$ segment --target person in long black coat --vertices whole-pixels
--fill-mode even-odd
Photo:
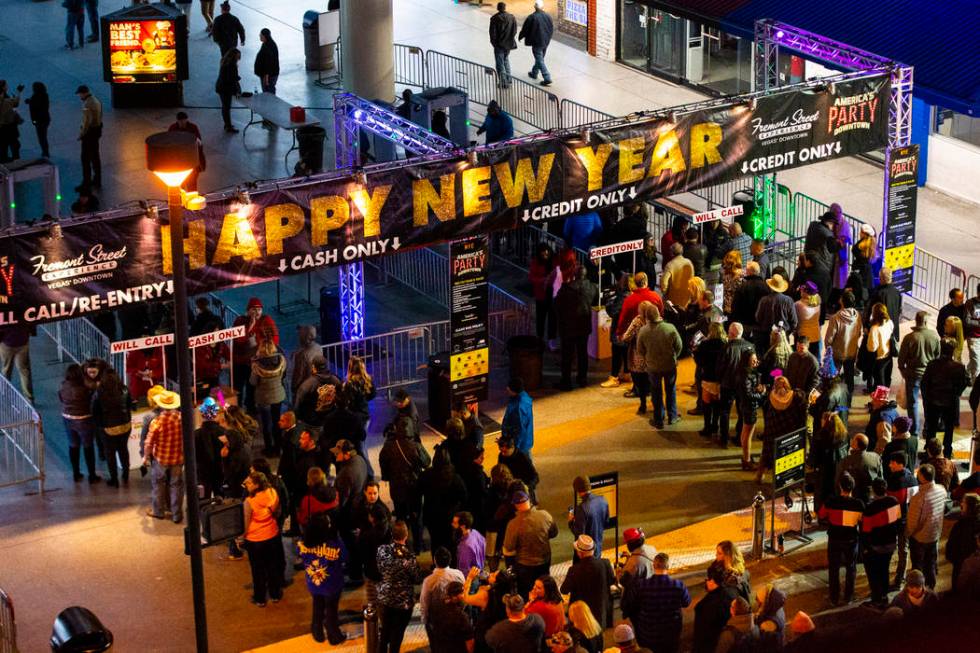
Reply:
[[[433,465],[422,473],[419,483],[419,488],[423,498],[422,521],[430,536],[431,550],[435,551],[440,547],[453,548],[451,523],[453,516],[465,506],[467,496],[466,487],[445,451],[438,451],[434,458]]]
[[[260,40],[262,44],[256,56],[253,69],[255,74],[259,78],[262,92],[275,95],[277,79],[280,73],[278,46],[271,36],[271,31],[267,28],[263,28],[260,32]]]
[[[221,58],[218,77],[215,86],[215,90],[221,101],[221,109],[225,133],[235,133],[239,131],[231,121],[230,111],[232,98],[241,93],[240,80],[238,69],[238,62],[242,56],[238,48],[230,48]]]

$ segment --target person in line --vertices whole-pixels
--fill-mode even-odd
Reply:
[[[512,437],[508,436],[502,436],[496,441],[499,448],[498,463],[506,466],[515,480],[523,483],[531,499],[532,503],[536,503],[536,488],[540,480],[539,475],[528,453],[518,449]],[[506,499],[510,499],[512,494],[508,493]]]
[[[389,482],[391,495],[394,506],[394,515],[411,529],[413,545],[421,550],[422,544],[422,525],[421,521],[422,499],[419,483],[421,474],[431,464],[431,458],[423,446],[413,438],[408,428],[411,419],[396,421],[395,427],[386,431],[384,443],[379,454],[379,461],[382,480]]]
[[[128,390],[115,371],[110,368],[105,371],[101,382],[92,396],[92,413],[95,425],[105,435],[105,458],[109,476],[108,487],[119,488],[119,470],[121,469],[123,483],[128,483],[130,463],[128,442],[132,427],[132,419],[131,410],[134,405],[128,394]]]
[[[283,381],[286,371],[286,359],[271,340],[265,340],[258,346],[256,354],[252,360],[249,383],[254,388],[253,394],[264,442],[263,456],[278,456],[281,450],[280,436],[278,424],[282,405],[286,398]]]
[[[943,447],[944,456],[951,458],[954,429],[959,420],[960,397],[970,382],[966,366],[953,358],[955,343],[949,338],[943,338],[940,347],[940,355],[926,365],[921,381],[923,404],[925,408],[925,424],[924,433],[927,440],[936,438],[940,421],[944,426]]]
[[[650,379],[653,414],[650,423],[654,428],[663,429],[666,423],[672,425],[680,421],[677,407],[676,392],[677,360],[683,348],[680,336],[676,328],[663,320],[656,306],[652,305],[647,310],[647,325],[642,328],[637,335],[637,353],[645,358],[647,371]]]
[[[774,449],[776,440],[783,436],[806,427],[808,402],[807,398],[803,391],[792,387],[787,376],[780,376],[775,379],[767,400],[763,402],[764,429],[762,438],[763,444],[762,453],[756,475],[756,482],[761,483],[764,472],[774,470]]]
[[[237,48],[231,47],[227,51],[223,51],[219,66],[219,74],[215,86],[215,90],[221,100],[221,112],[225,133],[238,133],[239,131],[231,121],[231,101],[233,97],[241,94],[240,77],[238,71],[238,62],[242,55]]]
[[[71,50],[75,50],[74,39],[75,33],[77,30],[78,38],[78,46],[80,49],[84,48],[84,30],[85,8],[84,0],[63,0],[62,6],[66,9],[66,19],[65,36],[66,40],[65,49]]]
[[[881,386],[890,387],[892,366],[892,353],[897,350],[897,345],[892,335],[897,331],[885,304],[878,301],[871,307],[866,346],[871,385],[875,387]]]
[[[513,377],[507,384],[508,401],[501,424],[502,428],[502,436],[512,438],[517,449],[530,456],[534,441],[533,406],[533,400],[524,388],[524,380],[518,377]]]
[[[579,268],[574,278],[564,282],[553,300],[561,351],[561,379],[558,386],[560,390],[571,391],[571,369],[574,357],[576,367],[576,379],[578,387],[585,387],[588,383],[588,341],[592,331],[592,307],[598,300],[598,293],[595,285],[588,281],[585,268]]]
[[[945,489],[935,482],[935,468],[927,462],[919,467],[916,474],[919,489],[910,500],[907,518],[906,531],[909,541],[909,548],[912,569],[921,571],[924,575],[926,585],[930,590],[935,588],[937,573],[938,543],[941,535],[947,494]]]
[[[81,142],[80,154],[82,171],[82,183],[74,190],[79,191],[83,188],[101,188],[101,169],[100,142],[103,127],[102,123],[103,113],[102,104],[90,91],[88,86],[82,85],[77,88],[75,93],[82,102],[82,118],[78,140]]]
[[[923,612],[925,608],[932,606],[939,600],[932,588],[927,587],[926,575],[918,569],[911,569],[906,577],[905,587],[892,599],[891,606],[899,608],[904,616],[913,618],[919,613]]]
[[[669,261],[665,264],[660,283],[660,289],[667,304],[672,304],[675,310],[681,313],[685,311],[693,298],[690,287],[690,280],[695,277],[693,263],[683,255],[683,245],[679,242],[674,242],[670,250],[672,255]]]
[[[650,378],[646,370],[646,357],[639,354],[637,343],[637,337],[641,329],[646,325],[649,308],[654,307],[650,301],[644,301],[639,304],[636,314],[622,335],[622,340],[627,346],[627,363],[633,383],[632,389],[623,395],[639,397],[639,407],[636,414],[647,414],[647,398],[650,393]]]
[[[951,586],[955,592],[960,586],[960,579],[964,562],[979,550],[977,540],[980,535],[980,495],[972,492],[963,495],[960,501],[960,517],[952,528],[948,536],[945,552],[945,557],[952,565]]]
[[[551,515],[546,511],[533,506],[527,492],[520,490],[513,493],[511,502],[517,512],[507,525],[503,540],[503,555],[508,565],[514,567],[519,594],[525,595],[529,592],[536,578],[549,573],[552,555],[550,540],[558,536],[558,527]]]
[[[781,651],[784,644],[784,635],[786,623],[785,609],[786,595],[769,583],[758,588],[755,596],[758,609],[754,616],[754,623],[758,630],[760,646],[762,651]]]
[[[429,534],[432,549],[444,547],[448,550],[453,544],[453,535],[451,525],[453,516],[464,507],[466,500],[466,487],[445,450],[441,448],[434,453],[432,466],[421,474],[419,486],[423,501],[422,512],[422,522]]]
[[[808,396],[819,386],[819,376],[820,360],[809,345],[811,341],[808,335],[798,334],[795,341],[794,350],[787,361],[784,375],[790,383],[793,389],[800,390]]]
[[[775,272],[765,282],[769,289],[769,293],[759,299],[755,310],[754,321],[756,325],[755,333],[755,343],[757,351],[764,351],[768,345],[771,331],[775,328],[781,328],[788,336],[797,332],[798,322],[796,310],[792,299],[786,293],[790,286],[782,274]]]
[[[715,560],[709,566],[706,573],[705,585],[706,593],[695,607],[695,614],[692,653],[714,653],[721,633],[730,618],[730,610],[731,602],[738,596],[735,588],[725,583],[725,567],[721,561]]]
[[[297,546],[303,565],[307,588],[312,597],[311,635],[316,642],[328,641],[332,645],[338,645],[346,640],[346,634],[339,628],[338,607],[344,585],[344,564],[347,558],[347,552],[334,524],[326,514],[318,514],[311,521],[302,539]]]
[[[535,582],[529,594],[526,609],[526,613],[540,615],[545,624],[545,637],[551,637],[565,628],[565,615],[562,594],[554,577],[546,575],[538,578]]]
[[[731,321],[741,324],[746,334],[746,339],[753,343],[760,342],[768,346],[771,330],[763,332],[756,325],[756,311],[760,300],[771,292],[757,262],[749,261],[745,266],[745,274],[741,282],[735,290],[732,298],[731,311],[729,316]]]
[[[603,653],[603,628],[595,618],[585,601],[574,601],[569,604],[568,611],[568,631],[576,644],[588,653]]]
[[[498,142],[507,141],[514,138],[514,131],[512,119],[500,106],[496,100],[491,100],[487,106],[487,114],[483,122],[477,131],[477,136],[486,133],[485,142],[487,145]]]
[[[744,281],[746,276],[746,270],[743,266],[742,260],[738,251],[733,249],[727,252],[721,262],[721,278],[723,289],[723,293],[722,310],[726,316],[732,316],[735,296],[737,291]]]
[[[188,176],[181,185],[184,190],[190,191],[194,191],[198,190],[198,179],[200,174],[206,170],[206,160],[203,147],[203,140],[199,127],[194,123],[190,121],[187,113],[183,111],[179,111],[176,115],[176,121],[168,127],[168,131],[176,131],[190,133],[197,139],[199,164]],[[198,301],[203,300],[207,303],[207,297],[199,297]]]
[[[463,583],[453,580],[447,585],[441,602],[434,603],[429,614],[429,648],[431,653],[473,653],[475,649],[475,631],[464,608],[466,596]]]
[[[917,487],[918,483],[915,477],[907,466],[909,460],[904,452],[895,452],[889,455],[888,461],[887,488],[886,492],[888,496],[895,498],[900,507],[901,513],[898,524],[897,541],[897,564],[894,579],[889,586],[889,590],[897,590],[904,579],[908,560],[908,537],[906,527],[909,502],[913,488]]]
[[[230,2],[225,0],[220,5],[220,15],[214,19],[211,28],[211,34],[213,39],[219,46],[222,61],[229,51],[236,48],[240,39],[241,46],[245,46],[245,31],[239,19],[231,13]]]
[[[838,369],[842,371],[842,376],[848,390],[849,406],[854,392],[854,383],[855,367],[863,329],[861,314],[855,307],[855,299],[853,291],[844,290],[840,296],[838,305],[840,309],[827,320],[827,325],[824,335],[824,345],[833,351],[833,360]]]
[[[221,465],[220,451],[223,446],[219,438],[224,434],[224,429],[218,422],[218,416],[221,409],[213,397],[207,397],[198,408],[201,415],[201,425],[194,431],[195,450],[197,458],[197,483],[203,490],[202,498],[208,500],[220,492],[223,479],[223,471]],[[128,473],[124,469],[124,483]]]
[[[260,79],[261,92],[276,95],[276,85],[280,72],[278,46],[272,37],[271,32],[268,28],[263,28],[260,32],[261,45],[254,62],[253,72]]]
[[[377,599],[381,609],[380,620],[379,653],[400,653],[405,631],[410,621],[415,600],[414,586],[422,581],[423,573],[414,553],[407,545],[409,529],[404,521],[397,520],[392,527],[392,543],[378,546],[377,557],[377,564],[381,577],[377,590]]]
[[[540,242],[537,247],[529,263],[528,279],[532,288],[532,292],[535,303],[535,316],[536,334],[539,339],[544,340],[546,335],[549,340],[554,340],[557,332],[552,302],[553,295],[552,289],[547,282],[555,267],[554,254],[550,246],[545,242]]]
[[[879,455],[873,451],[869,450],[869,441],[868,436],[858,433],[851,440],[849,453],[840,463],[837,468],[837,484],[840,485],[840,480],[844,473],[849,473],[855,483],[852,495],[866,504],[870,501],[871,484],[875,479],[884,477],[883,466]]]
[[[577,500],[575,507],[568,515],[568,524],[573,536],[577,538],[583,534],[589,536],[595,544],[594,555],[598,558],[602,557],[603,541],[603,535],[609,516],[609,508],[607,500],[603,497],[592,493],[588,479],[582,476],[577,476],[572,484]]]
[[[30,337],[34,334],[35,328],[21,324],[16,324],[6,327],[0,327],[0,370],[8,380],[12,380],[13,369],[16,364],[18,372],[21,392],[30,403],[34,403],[34,397],[30,353]]]
[[[864,510],[861,522],[863,561],[871,595],[868,605],[883,610],[888,607],[889,568],[892,556],[896,548],[898,529],[901,524],[902,512],[897,499],[887,493],[887,480],[879,478],[872,482],[873,499]]]
[[[453,582],[464,583],[465,577],[462,572],[450,566],[452,562],[452,556],[449,550],[442,546],[433,549],[433,562],[434,566],[431,573],[423,579],[419,596],[420,618],[430,639],[432,635],[432,625],[430,620],[432,605],[440,605],[445,599],[447,586]]]
[[[678,653],[683,622],[682,610],[690,606],[691,600],[690,595],[684,583],[669,576],[669,556],[665,553],[659,553],[654,556],[651,576],[639,578],[626,585],[622,601],[623,614],[630,619],[636,633],[636,639],[639,645],[661,653]]]
[[[91,392],[84,382],[82,367],[76,364],[70,364],[66,369],[58,394],[65,430],[69,444],[69,456],[73,472],[73,478],[76,483],[84,479],[80,469],[80,453],[84,454],[90,484],[99,483],[101,479],[96,470],[95,451],[94,445],[96,433],[96,429],[91,412]]]
[[[517,25],[516,18],[506,10],[507,8],[505,2],[497,2],[497,13],[491,17],[489,27],[489,39],[494,52],[495,65],[498,78],[498,88],[509,88],[511,84],[511,71],[509,59],[510,52],[517,49],[516,37],[517,33]]]
[[[807,281],[800,288],[800,298],[794,305],[796,309],[798,326],[797,327],[797,336],[805,337],[809,345],[809,351],[818,360],[821,356],[821,346],[820,329],[822,321],[822,308],[819,290],[813,281]]]
[[[750,348],[742,351],[742,357],[736,377],[736,391],[737,410],[739,421],[739,440],[742,452],[741,461],[741,471],[752,471],[757,469],[752,460],[751,449],[757,421],[758,409],[764,404],[766,397],[766,388],[759,369],[760,361],[755,351]],[[721,438],[723,446],[727,446],[727,428],[723,429]],[[724,415],[722,425],[727,427],[727,415]],[[763,470],[760,465],[757,471]]]
[[[318,356],[322,357],[322,346],[316,342],[316,327],[312,325],[299,325],[296,327],[297,333],[297,347],[291,355],[290,397],[296,398],[300,385],[314,374],[313,361]]]
[[[486,561],[486,542],[484,536],[478,531],[474,529],[474,515],[467,511],[461,511],[454,516],[451,524],[457,539],[456,554],[457,568],[461,570],[466,569],[468,574],[470,569],[475,568],[481,571],[484,569]]]
[[[267,598],[277,604],[283,597],[283,579],[284,555],[277,517],[281,508],[279,496],[263,472],[251,472],[243,482],[246,494],[244,506],[245,512],[245,530],[243,540],[243,548],[247,551],[252,576],[253,592],[251,601],[256,607],[265,608]]]
[[[904,381],[908,416],[912,421],[912,434],[919,434],[919,403],[922,377],[928,364],[940,356],[940,338],[927,326],[928,312],[918,311],[915,317],[915,324],[910,332],[902,339],[898,355],[898,367]]]
[[[538,653],[542,648],[545,637],[545,626],[544,621],[539,614],[527,614],[525,607],[525,602],[521,594],[511,594],[504,597],[503,601],[506,611],[506,619],[500,621],[488,630],[485,636],[486,643],[494,653]]]
[[[716,649],[716,653],[729,653],[745,650],[757,650],[760,646],[760,635],[758,627],[755,623],[750,603],[742,597],[737,597],[731,603],[729,608],[730,614],[729,620],[721,632]]]
[[[865,509],[865,503],[853,495],[855,488],[855,479],[848,473],[843,471],[838,480],[839,495],[828,497],[818,512],[818,517],[829,522],[827,551],[828,561],[830,601],[835,608],[840,603],[840,569],[843,565],[845,572],[845,581],[843,600],[846,605],[853,599],[858,551],[858,541],[860,521]]]
[[[48,131],[51,121],[49,109],[50,101],[45,84],[36,80],[32,85],[32,96],[24,100],[29,108],[29,114],[31,122],[34,126],[41,152],[42,158],[50,158],[50,149],[48,139]]]
[[[533,13],[527,17],[521,27],[518,39],[524,41],[525,45],[531,48],[534,64],[528,74],[531,79],[536,79],[539,72],[542,76],[541,86],[550,86],[552,82],[551,75],[545,63],[545,56],[554,32],[554,27],[552,19],[544,9],[544,0],[535,0]]]
[[[743,418],[740,407],[739,394],[741,389],[740,376],[745,367],[744,355],[746,351],[755,351],[751,342],[743,338],[743,325],[736,321],[730,323],[728,329],[728,341],[716,363],[719,380],[720,397],[718,410],[719,416],[719,435],[716,441],[723,448],[728,446],[730,417],[732,404],[736,407],[737,419],[735,427],[736,433],[740,436],[743,425]]]
[[[182,442],[181,417],[179,410],[181,402],[179,393],[164,390],[155,397],[156,404],[162,409],[161,414],[152,421],[146,439],[142,464],[146,466],[151,466],[152,507],[145,514],[156,519],[164,519],[166,506],[170,507],[173,523],[181,523],[183,516],[184,486],[183,466],[184,458]]]
[[[570,602],[581,600],[586,603],[599,623],[607,627],[612,626],[613,610],[610,588],[616,583],[615,576],[610,561],[596,554],[595,542],[587,535],[579,535],[574,544],[576,558],[560,588],[562,594],[570,595]]]
[[[254,411],[255,401],[253,387],[250,383],[251,367],[260,346],[268,342],[275,346],[279,346],[279,331],[272,317],[265,314],[262,302],[258,297],[253,297],[248,300],[245,314],[234,319],[233,326],[245,326],[245,335],[234,340],[232,373],[234,378],[234,390],[237,395],[238,405],[249,411]]]
[[[726,585],[733,587],[738,595],[751,602],[752,598],[750,579],[750,574],[747,569],[744,557],[740,549],[730,540],[723,540],[716,545],[716,560],[722,563],[724,567],[724,581]]]

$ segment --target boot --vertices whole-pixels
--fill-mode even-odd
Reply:
[[[88,479],[90,484],[98,483],[103,479],[96,473],[95,450],[93,446],[89,446],[84,448],[84,454],[86,465],[88,472]]]
[[[636,413],[641,415],[647,413],[647,403],[645,397],[641,397],[640,405]]]
[[[80,451],[78,447],[69,447],[69,456],[73,472],[73,480],[76,482],[80,482],[84,477],[80,471]]]

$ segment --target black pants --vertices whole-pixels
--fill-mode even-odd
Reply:
[[[959,405],[947,406],[934,406],[925,402],[925,421],[924,434],[927,440],[935,438],[940,427],[940,421],[944,430],[943,445],[944,455],[948,458],[952,458],[952,448],[954,428],[958,418]]]
[[[92,128],[81,138],[82,185],[90,185],[101,186],[101,167],[100,148],[99,143],[101,135],[101,126]]]
[[[6,162],[18,159],[20,158],[20,153],[19,130],[17,124],[8,124],[6,125],[0,125],[0,162]]]
[[[105,440],[106,446],[106,461],[110,480],[115,482],[118,478],[118,471],[121,467],[123,480],[127,480],[129,476],[130,462],[130,457],[128,447],[128,435],[119,435],[117,436],[106,436]]]
[[[544,339],[546,334],[548,339],[554,339],[556,336],[556,326],[551,298],[543,300],[535,300],[536,333],[539,339]]]
[[[729,424],[731,409],[734,403],[737,419],[735,427],[735,441],[740,442],[743,420],[734,389],[721,388],[721,400],[717,402],[719,434],[719,439],[722,444],[726,444],[730,440],[729,431]]]
[[[49,143],[47,134],[50,122],[41,122],[34,124],[37,137],[42,153],[42,157],[46,158],[50,156]]]
[[[886,604],[888,600],[889,572],[890,563],[894,550],[876,551],[869,549],[864,556],[864,566],[871,594],[871,601],[876,604]]]
[[[381,620],[379,638],[379,653],[400,653],[401,646],[405,631],[411,619],[411,609],[401,609],[383,605],[381,611]]]
[[[910,537],[908,543],[911,562],[911,568],[921,570],[924,576],[925,584],[929,589],[934,589],[936,584],[937,574],[938,542],[922,543]]]
[[[879,386],[889,387],[891,383],[893,364],[893,360],[890,355],[882,359],[876,359],[871,366],[871,390]]]
[[[281,537],[278,533],[276,536],[267,540],[256,542],[246,540],[245,545],[252,574],[253,588],[253,600],[258,603],[266,602],[267,595],[273,599],[280,599],[283,594],[283,582],[284,556]]]
[[[613,342],[611,345],[612,359],[610,376],[614,377],[618,377],[621,371],[625,371],[627,352],[627,345],[621,343]]]
[[[845,602],[849,602],[853,597],[856,574],[856,566],[858,550],[858,542],[843,542],[828,540],[828,565],[830,600],[836,603],[840,597],[840,570],[843,566],[845,573],[845,585],[843,598]]]
[[[650,382],[649,375],[645,372],[631,372],[631,376],[633,381],[633,393],[639,398],[641,407],[646,408],[646,400],[650,393]]]
[[[837,361],[835,359],[835,364],[840,369],[842,369],[842,376],[848,391],[848,405],[850,406],[854,394],[855,374],[855,359],[847,359],[849,360]]]
[[[571,384],[571,369],[573,356],[576,361],[576,378],[579,386],[587,385],[588,367],[588,354],[587,349],[588,335],[584,336],[568,337],[561,337],[561,384],[567,386]]]
[[[719,398],[714,401],[708,402],[703,402],[703,435],[710,437],[718,433],[719,426],[719,422],[721,415],[721,411],[722,403]]]
[[[234,389],[237,395],[238,405],[250,412],[254,412],[254,387],[249,383],[250,373],[250,364],[233,364]]]
[[[413,490],[404,494],[398,498],[392,497],[394,511],[393,512],[396,518],[405,521],[410,531],[412,539],[412,547],[417,552],[423,551],[423,538],[422,525],[420,517],[421,509],[421,497],[417,496],[418,490]]]
[[[221,104],[221,113],[225,128],[232,127],[231,116],[230,112],[233,93],[219,93]]]
[[[313,638],[318,642],[323,642],[325,638],[333,646],[345,641],[345,634],[339,629],[338,609],[340,594],[332,596],[313,595],[311,633]],[[326,629],[326,637],[323,633]]]

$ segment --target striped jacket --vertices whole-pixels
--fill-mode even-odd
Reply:
[[[902,510],[897,500],[889,495],[874,499],[864,510],[861,526],[863,540],[868,547],[878,553],[885,553],[895,550],[898,530],[902,516]]]
[[[920,483],[918,491],[910,500],[906,530],[908,536],[923,544],[937,542],[941,534],[947,494],[944,487],[933,482]]]
[[[864,502],[857,498],[838,494],[827,498],[817,514],[820,519],[829,522],[828,533],[828,540],[841,543],[852,543],[857,541],[860,523],[865,507]]]

